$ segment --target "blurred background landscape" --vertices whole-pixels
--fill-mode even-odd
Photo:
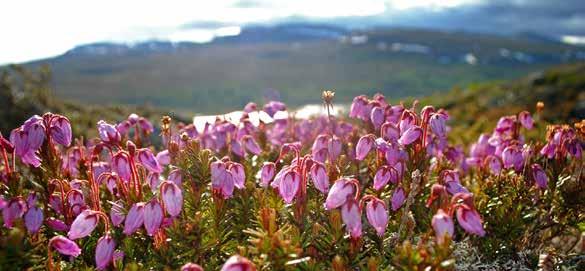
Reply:
[[[6,133],[31,114],[49,111],[64,113],[83,125],[79,132],[94,126],[98,118],[121,119],[134,110],[156,120],[166,113],[188,122],[195,115],[220,114],[240,109],[249,102],[261,104],[270,100],[281,100],[294,109],[309,104],[319,104],[321,90],[336,90],[335,103],[347,106],[355,95],[382,93],[394,103],[416,98],[448,108],[457,120],[469,127],[476,124],[478,119],[495,118],[508,110],[532,109],[538,100],[546,103],[550,120],[581,120],[585,114],[585,7],[582,1],[484,1],[480,0],[418,1],[264,1],[247,0],[192,4],[182,1],[171,1],[162,5],[130,1],[123,3],[104,1],[90,10],[77,3],[58,1],[50,5],[25,1],[11,4],[12,12],[0,20],[5,25],[26,17],[28,22],[0,30],[6,41],[0,48],[0,80],[1,132]]]

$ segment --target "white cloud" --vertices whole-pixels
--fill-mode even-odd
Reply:
[[[387,1],[379,0],[291,0],[255,1],[248,7],[238,7],[235,0],[220,0],[198,1],[174,0],[161,1],[113,0],[88,1],[70,0],[37,1],[33,0],[7,0],[1,4],[3,13],[0,17],[0,63],[19,62],[58,55],[79,44],[101,41],[113,41],[132,42],[149,39],[167,39],[176,40],[184,38],[191,40],[207,40],[221,33],[212,33],[195,30],[191,32],[179,31],[179,26],[195,21],[206,21],[227,23],[232,27],[237,27],[250,22],[260,22],[293,16],[321,18],[376,15],[385,12],[387,8],[402,9],[429,7],[451,7],[474,0],[422,0],[418,1],[400,0]]]

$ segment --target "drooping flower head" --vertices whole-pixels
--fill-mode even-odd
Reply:
[[[376,231],[379,236],[383,236],[388,222],[388,211],[384,202],[377,198],[373,197],[366,203],[366,216],[370,224]]]
[[[80,255],[81,254],[81,250],[77,244],[73,241],[63,236],[58,235],[50,239],[49,244],[49,245],[60,253],[64,255],[76,257]]]
[[[249,260],[246,258],[238,255],[234,255],[229,258],[224,264],[221,269],[221,271],[255,271],[256,269],[255,265]]]
[[[352,238],[360,238],[362,234],[361,208],[358,202],[354,198],[349,198],[341,207],[341,213],[342,219],[345,225],[347,230]]]
[[[329,191],[328,195],[325,202],[325,209],[331,210],[339,207],[345,203],[350,197],[355,197],[358,191],[358,187],[357,180],[353,179],[343,178],[336,181],[335,182]]]
[[[431,224],[435,232],[436,239],[439,244],[443,243],[446,236],[452,237],[454,234],[454,224],[452,218],[445,212],[440,208],[434,216],[433,216]]]
[[[68,233],[68,239],[74,240],[85,237],[91,234],[97,225],[98,223],[98,216],[96,212],[91,210],[84,210],[78,215],[71,225],[70,229]]]
[[[113,260],[114,251],[116,246],[115,240],[111,236],[110,234],[107,234],[98,239],[95,251],[95,256],[96,268],[99,270],[103,270],[107,268]]]
[[[166,181],[161,184],[160,188],[162,200],[164,205],[165,210],[173,217],[175,217],[179,215],[181,211],[183,204],[183,197],[182,190],[174,182]]]

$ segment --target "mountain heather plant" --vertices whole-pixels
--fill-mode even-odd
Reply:
[[[298,120],[291,114],[277,114],[288,109],[284,103],[272,101],[261,107],[253,103],[246,105],[239,121],[231,122],[218,118],[199,131],[194,124],[175,123],[170,117],[163,117],[157,128],[147,119],[134,114],[119,123],[97,122],[98,139],[74,139],[68,117],[50,113],[32,116],[6,138],[0,135],[0,208],[2,212],[0,239],[2,269],[97,270],[357,270],[435,270],[478,269],[527,255],[522,266],[530,268],[544,267],[551,262],[566,268],[585,267],[585,230],[583,156],[585,125],[548,125],[539,119],[540,105],[534,115],[527,111],[500,118],[491,133],[481,134],[471,146],[452,145],[449,113],[443,109],[420,105],[390,104],[383,95],[354,97],[347,117],[330,115],[334,92],[327,91],[322,94],[328,115]],[[163,145],[154,145],[151,140],[159,132]],[[259,113],[273,118],[270,122],[255,119]],[[474,251],[480,254],[471,264],[469,254]]]

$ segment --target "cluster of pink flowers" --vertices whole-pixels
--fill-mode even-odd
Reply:
[[[450,145],[447,139],[449,114],[444,110],[426,106],[418,111],[416,102],[409,109],[402,104],[390,105],[382,95],[378,94],[371,99],[365,96],[356,96],[351,105],[348,121],[328,116],[299,120],[289,117],[275,118],[278,112],[286,110],[284,103],[271,101],[261,111],[274,119],[270,123],[253,124],[250,115],[259,111],[257,104],[249,103],[237,124],[220,118],[198,131],[194,125],[179,124],[174,130],[163,128],[163,148],[158,152],[146,143],[155,128],[147,119],[134,114],[116,125],[102,121],[97,122],[98,138],[84,142],[78,141],[72,145],[72,128],[66,116],[48,113],[42,116],[33,116],[11,132],[9,139],[0,136],[3,171],[0,180],[7,184],[16,180],[17,166],[36,168],[42,167],[52,173],[45,183],[46,201],[40,202],[38,193],[32,190],[26,195],[11,191],[0,196],[0,204],[4,227],[11,228],[17,220],[24,219],[24,225],[31,235],[38,234],[43,224],[56,233],[49,241],[49,250],[71,257],[78,257],[83,252],[75,241],[92,235],[101,221],[103,229],[95,248],[95,264],[98,269],[105,269],[124,258],[124,252],[117,249],[118,242],[111,231],[119,229],[127,238],[142,230],[155,241],[165,239],[165,230],[179,219],[183,210],[183,172],[174,163],[171,146],[183,151],[190,140],[196,140],[200,146],[213,152],[214,160],[210,165],[210,189],[215,199],[228,200],[247,187],[272,190],[288,205],[294,208],[295,218],[302,219],[310,194],[323,204],[323,211],[339,212],[351,240],[362,239],[364,207],[366,221],[379,236],[384,236],[389,223],[390,211],[397,212],[422,190],[431,187],[426,205],[434,214],[431,221],[438,244],[455,235],[454,216],[462,229],[468,233],[480,236],[486,235],[481,216],[475,207],[473,194],[462,182],[463,177],[473,169],[497,176],[508,170],[525,175],[541,189],[547,189],[549,175],[540,159],[582,158],[582,143],[571,128],[560,126],[550,129],[546,144],[535,153],[535,147],[526,143],[520,129],[532,129],[535,125],[530,113],[524,111],[515,116],[507,116],[500,119],[491,135],[483,134],[472,146],[466,159],[462,148]],[[228,259],[221,270],[256,270],[248,259],[237,255]],[[242,159],[254,160],[254,172],[246,172]],[[181,270],[202,270],[201,266],[189,262]],[[255,174],[258,184],[245,184],[251,174]],[[419,181],[411,175],[417,171],[423,175]]]

